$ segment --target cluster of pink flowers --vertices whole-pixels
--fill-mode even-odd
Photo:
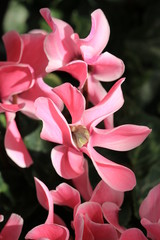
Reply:
[[[40,137],[57,145],[51,150],[51,161],[56,172],[63,178],[72,180],[72,186],[65,183],[60,184],[55,190],[50,191],[43,182],[35,177],[35,183],[38,201],[48,212],[46,221],[28,232],[25,239],[59,239],[66,240],[70,238],[70,234],[63,220],[54,213],[54,204],[70,207],[73,211],[73,219],[71,226],[75,233],[75,240],[82,239],[87,240],[92,239],[103,240],[147,239],[143,233],[137,228],[126,229],[119,224],[118,213],[123,202],[124,192],[131,190],[136,186],[136,179],[134,173],[128,168],[102,156],[95,148],[99,147],[117,151],[128,151],[138,146],[144,141],[151,131],[148,127],[129,124],[114,127],[114,113],[122,107],[124,100],[121,86],[125,79],[120,77],[124,74],[124,62],[108,52],[103,52],[109,39],[110,31],[108,22],[103,12],[99,8],[91,14],[91,30],[88,36],[82,40],[70,25],[63,21],[52,17],[49,10],[45,8],[39,11],[51,29],[50,33],[40,30],[35,30],[21,35],[14,31],[7,32],[3,37],[7,57],[6,61],[0,63],[0,112],[5,113],[6,121],[6,130],[4,144],[7,153],[11,160],[21,168],[29,167],[33,162],[29,152],[24,143],[16,123],[16,113],[20,111],[29,117],[41,121],[43,125]],[[147,231],[147,236],[153,240],[157,239],[160,234],[159,226],[160,212],[157,204],[160,197],[160,185],[153,189],[142,203],[140,209],[141,223]],[[0,239],[15,240],[19,238],[23,224],[23,218],[13,213],[0,234]],[[58,70],[66,72],[79,82],[78,88],[67,82],[53,88],[46,84],[43,79],[47,74]],[[88,161],[92,162],[101,180],[93,191],[90,183],[88,171]],[[117,80],[107,93],[100,81],[109,82]],[[70,123],[63,113],[64,105],[72,117]],[[98,126],[103,121],[103,129]],[[81,204],[81,196],[85,202]],[[4,220],[2,214],[0,220]]]

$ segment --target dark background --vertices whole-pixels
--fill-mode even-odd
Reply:
[[[132,192],[126,193],[125,200],[120,218],[123,224],[128,227],[132,226],[139,227],[139,219],[138,210],[140,203],[151,188],[160,182],[160,17],[159,13],[160,5],[160,1],[140,0],[68,0],[43,1],[41,0],[16,0],[4,1],[0,0],[0,32],[1,36],[7,31],[15,29],[21,34],[36,28],[48,30],[48,27],[39,13],[39,9],[43,7],[49,7],[52,11],[53,16],[60,18],[68,22],[81,37],[87,36],[90,29],[90,16],[91,12],[100,7],[105,14],[109,22],[111,30],[110,40],[105,50],[115,55],[123,60],[126,68],[123,76],[126,77],[123,87],[125,103],[121,110],[115,114],[115,125],[130,123],[145,125],[153,129],[149,137],[141,146],[136,149],[126,153],[117,153],[107,150],[102,153],[111,159],[130,167],[134,171],[137,178],[137,186]],[[31,228],[45,221],[46,215],[46,211],[42,209],[37,200],[33,178],[33,176],[37,176],[47,185],[49,189],[53,189],[63,180],[56,175],[50,161],[50,150],[54,146],[39,139],[40,124],[20,114],[18,116],[19,127],[25,140],[25,142],[34,160],[34,165],[28,169],[20,169],[12,163],[5,153],[3,142],[5,131],[4,115],[1,114],[0,119],[1,136],[0,169],[0,213],[5,214],[6,218],[13,212],[20,214],[25,220],[25,224],[22,236]],[[55,211],[62,216],[70,216],[64,218],[68,223],[73,213],[68,209],[61,209],[55,206]],[[99,180],[96,174],[90,165],[90,175],[93,187]],[[5,52],[2,40],[0,42],[0,59],[5,61]],[[63,75],[58,76],[63,81]]]

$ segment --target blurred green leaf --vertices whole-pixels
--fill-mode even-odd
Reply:
[[[27,26],[26,22],[28,17],[29,17],[29,13],[27,9],[21,4],[19,2],[12,0],[10,3],[7,11],[4,18],[3,25],[4,32],[10,31],[11,30],[15,30],[19,32],[19,33],[23,33],[27,30]]]

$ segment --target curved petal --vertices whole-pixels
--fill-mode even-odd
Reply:
[[[23,224],[23,219],[18,215],[13,213],[10,217],[5,225],[2,230],[0,234],[0,239],[13,240],[18,240],[22,230]]]
[[[111,202],[116,204],[116,205],[120,207],[122,205],[124,197],[124,193],[120,191],[115,190],[108,185],[102,180],[97,184],[97,185],[93,192],[92,196],[90,200],[91,201],[97,202],[101,204],[101,205],[106,202]]]
[[[94,240],[119,240],[118,235],[115,228],[112,225],[103,223],[104,224],[101,224],[94,222],[89,219],[87,219],[86,224],[89,229],[94,237]],[[87,239],[89,238],[85,238],[83,239]]]
[[[36,240],[41,239],[58,240],[68,240],[69,238],[69,233],[68,229],[62,226],[61,226],[54,224],[43,224],[36,227],[29,231],[25,237],[25,239],[31,240],[30,239]]]
[[[74,87],[69,83],[65,83],[59,86],[54,88],[53,90],[62,100],[66,106],[70,113],[72,118],[72,123],[78,122],[81,118],[84,112],[85,108],[85,100],[83,96],[79,90],[75,87]]]
[[[45,55],[43,44],[44,46],[44,40],[46,36],[43,31],[43,33],[39,31],[40,32],[33,32],[29,33],[21,35],[21,36],[23,43],[24,48],[23,51],[20,61],[22,63],[29,64],[34,70],[35,77],[43,76],[46,74],[45,69],[48,64],[48,60],[46,54]]]
[[[78,190],[85,201],[89,201],[89,200],[91,197],[93,192],[91,184],[89,178],[89,173],[88,164],[87,160],[85,160],[84,165],[84,173],[78,177],[73,179],[72,180],[73,185],[75,186],[77,190]]]
[[[80,60],[75,60],[73,61],[72,61],[67,64],[59,69],[59,71],[64,71],[70,74],[76,79],[80,82],[79,89],[83,88],[84,85],[87,78],[88,72],[87,64],[84,61]]]
[[[41,137],[42,139],[57,143],[64,144],[71,146],[73,145],[72,137],[71,136],[71,132],[68,124],[58,108],[56,106],[52,100],[48,98],[43,97],[39,97],[35,102],[35,112],[37,117],[43,121],[43,127],[41,133]]]
[[[81,204],[80,204],[77,209],[76,214],[77,215],[87,216],[91,221],[102,224],[104,223],[103,218],[103,216],[100,204],[99,204],[95,202],[85,202]]]
[[[52,149],[51,155],[52,163],[57,173],[62,177],[66,179],[71,179],[83,174],[84,170],[84,161],[83,154],[75,149],[71,147],[67,147],[63,145],[59,145]]]
[[[36,178],[34,178],[35,182],[36,188],[37,197],[39,202],[44,208],[48,210],[48,216],[45,223],[48,224],[53,224],[53,217],[54,219],[53,213],[54,215],[53,208],[53,201],[52,196],[49,190],[43,182]]]
[[[158,240],[159,240],[160,232],[160,223],[153,223],[151,222],[147,219],[143,218],[142,220],[141,218],[141,223],[143,227],[147,230],[147,236],[149,239]]]
[[[73,34],[73,30],[70,25],[63,21],[58,19],[52,18],[51,15],[50,10],[46,8],[40,10],[41,13],[44,18],[51,28],[53,32],[52,32],[46,36],[46,38],[44,42],[44,49],[46,53],[47,57],[49,61],[46,71],[49,72],[56,70],[73,60],[75,55],[74,48],[75,44],[71,36]]]
[[[89,100],[93,105],[97,105],[107,94],[106,90],[104,88],[100,82],[95,79],[94,78],[92,74],[89,74],[88,77],[88,82],[87,80],[88,86],[88,94]],[[113,114],[109,115],[105,120],[104,118],[105,127],[108,128],[112,128],[114,124],[113,118]]]
[[[20,59],[23,51],[23,43],[21,38],[18,32],[14,31],[10,31],[6,33],[5,33],[2,38],[4,43],[7,55],[7,61],[15,62],[19,62]]]
[[[129,229],[122,233],[122,236],[121,234],[120,240],[136,240],[134,239],[139,240],[147,240],[147,239],[141,230],[140,230],[136,228],[133,228]]]
[[[92,148],[93,147],[88,146],[88,154],[92,160],[93,163],[99,175],[102,179],[105,182],[112,188],[119,191],[123,191],[122,192],[131,190],[135,187],[136,183],[136,179],[134,173],[128,168],[121,165],[115,163],[109,160],[101,155]]]
[[[0,103],[0,113],[5,112],[16,112],[20,110],[22,110],[22,109],[24,106],[23,102],[22,104],[14,104]]]
[[[160,184],[159,184],[150,190],[147,196],[143,201],[139,209],[139,214],[141,218],[145,218],[151,221],[151,222],[155,222],[155,223],[159,221],[160,217],[160,204],[159,206],[160,198]]]
[[[14,113],[7,113],[6,111],[6,116],[7,126],[4,143],[7,154],[18,166],[23,168],[28,167],[33,163],[32,159],[22,139],[18,129],[16,123],[14,119],[15,116]]]
[[[121,233],[123,233],[125,230],[125,228],[121,226],[120,227],[118,215],[120,210],[118,206],[115,203],[111,202],[106,202],[102,205],[102,209],[104,217],[107,221],[109,223]]]
[[[117,79],[121,77],[124,72],[125,67],[123,61],[115,56],[107,52],[105,52],[100,55],[94,63],[92,63],[91,68],[92,69],[91,73],[96,80],[101,81],[107,82],[116,80]]]
[[[34,84],[32,72],[33,73],[32,69],[27,65],[20,64],[16,64],[14,65],[7,65],[0,68],[0,93],[1,99],[5,99],[9,98],[9,97],[20,93],[27,90]]]
[[[122,82],[123,84],[124,79],[120,79],[120,80],[116,82],[104,98],[95,106],[86,110],[83,115],[82,121],[86,127],[90,128],[95,126],[107,117],[109,116],[121,108],[124,102],[123,95],[121,87]]]
[[[91,142],[92,146],[97,146],[119,151],[127,151],[132,149],[138,146],[144,141],[151,131],[148,127],[135,125],[127,124],[111,129],[102,129],[94,128],[92,132],[91,138]]]
[[[47,97],[51,99],[60,110],[61,112],[63,108],[63,103],[61,99],[51,90],[54,88],[52,88],[45,83],[42,78],[37,78],[35,83],[32,88],[31,88],[26,92],[24,92],[18,95],[17,98],[17,102],[20,103],[25,103],[25,105],[23,109],[22,110],[23,113],[30,117],[38,119],[37,118],[35,114],[35,109],[34,104],[35,100],[39,97]]]
[[[81,201],[79,192],[76,189],[65,183],[61,183],[63,184],[58,185],[55,190],[50,191],[53,199],[54,204],[60,205],[67,206],[73,209],[78,205],[79,205]]]
[[[110,28],[107,20],[102,10],[98,9],[91,14],[91,16],[92,24],[90,33],[89,34],[85,39],[79,39],[79,41],[78,43],[80,46],[81,51],[84,59],[87,63],[91,63],[103,50],[108,42],[110,33]]]

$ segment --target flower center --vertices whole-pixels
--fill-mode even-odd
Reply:
[[[83,146],[87,143],[88,143],[89,138],[90,136],[89,132],[86,127],[81,125],[76,125],[78,126],[70,126],[70,127],[72,134],[72,135],[74,142],[78,148],[84,147]]]

